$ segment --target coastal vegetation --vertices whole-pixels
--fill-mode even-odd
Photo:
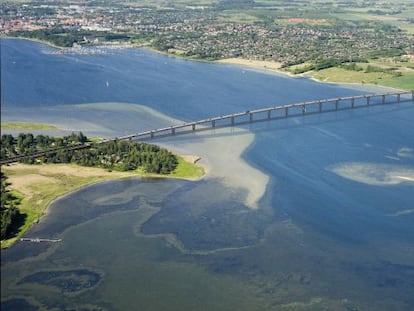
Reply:
[[[380,85],[405,90],[412,90],[414,85],[414,61],[401,61],[400,58],[379,58],[381,59],[372,60],[365,62],[360,62],[344,63],[338,66],[307,72],[308,75],[318,80],[325,82],[355,83]]]
[[[11,156],[28,154],[36,151],[51,150],[48,154],[36,159],[28,157],[17,164],[2,166],[2,196],[1,207],[2,217],[1,221],[2,239],[1,247],[8,247],[40,219],[51,202],[61,196],[89,184],[106,180],[140,175],[151,177],[168,177],[192,179],[200,178],[204,173],[204,169],[196,164],[194,158],[189,162],[181,156],[176,155],[165,149],[155,145],[133,142],[113,141],[102,144],[93,144],[82,133],[61,137],[52,137],[43,135],[21,134],[15,137],[8,134],[1,137],[1,158],[4,159]],[[80,145],[85,143],[92,144],[90,148],[75,151],[67,150],[67,147]]]
[[[74,133],[68,136],[60,137],[53,137],[45,135],[37,135],[21,133],[16,137],[10,134],[2,135],[1,140],[1,153],[0,157],[2,160],[18,156],[27,156],[19,161],[27,164],[46,163],[73,163],[84,166],[105,168],[109,170],[128,171],[139,169],[147,173],[164,174],[169,174],[175,169],[178,163],[176,156],[169,151],[156,145],[127,141],[112,140],[104,143],[89,143],[87,138],[81,131],[78,135]],[[41,157],[31,157],[30,155],[37,152],[45,152]],[[86,148],[74,149],[69,147],[84,146]]]
[[[0,171],[1,181],[1,204],[0,208],[1,214],[1,232],[0,236],[1,240],[2,240],[14,234],[17,228],[21,223],[22,219],[22,215],[17,207],[20,203],[20,198],[13,194],[9,187],[9,183],[7,181],[7,177]]]
[[[23,131],[52,130],[58,130],[59,128],[53,125],[48,124],[36,123],[15,122],[2,122],[1,125],[1,129],[4,130],[18,130]]]

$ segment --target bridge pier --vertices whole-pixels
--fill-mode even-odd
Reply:
[[[367,101],[367,105],[370,105],[370,102],[371,96],[366,96]]]
[[[175,135],[175,128],[171,128],[171,134],[174,135]]]
[[[268,110],[267,117],[269,119],[271,119],[271,110]]]
[[[355,106],[355,97],[352,97],[351,102],[351,107],[354,108]]]
[[[385,104],[385,95],[382,95],[382,104]]]
[[[192,131],[195,131],[196,129],[196,125],[194,124],[192,124]]]
[[[233,115],[231,118],[231,125],[234,126],[235,122],[235,118]]]
[[[340,99],[336,99],[338,100],[335,100],[335,110],[338,110],[338,106],[339,102]]]
[[[397,94],[397,103],[401,102],[400,101],[400,94]]]
[[[288,112],[289,108],[287,107],[285,107],[285,117],[288,117]]]
[[[212,126],[214,129],[215,125],[215,120],[212,120]]]
[[[321,101],[320,100],[318,104],[319,106],[319,112],[320,112],[324,111],[323,110],[322,111],[323,107],[322,105],[323,105]]]
[[[151,131],[150,136],[152,139],[154,137],[154,133],[155,132]]]
[[[253,113],[249,113],[249,118],[250,122],[253,122]]]

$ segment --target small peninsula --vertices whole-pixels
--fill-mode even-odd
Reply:
[[[90,184],[108,180],[138,176],[156,178],[169,178],[200,179],[204,174],[204,168],[195,164],[197,157],[176,155],[165,149],[155,145],[133,142],[121,142],[114,141],[102,149],[102,146],[74,151],[60,150],[38,158],[25,158],[22,163],[13,164],[1,167],[2,185],[2,199],[1,203],[2,215],[2,236],[1,247],[6,248],[10,246],[44,215],[49,204],[61,196]],[[89,142],[86,136],[81,133],[63,137],[51,137],[42,135],[21,134],[16,139],[11,135],[2,135],[1,159],[12,155],[29,153],[58,145],[65,146]]]

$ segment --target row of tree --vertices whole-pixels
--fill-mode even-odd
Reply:
[[[1,241],[13,235],[19,226],[25,216],[26,215],[20,214],[20,213],[17,207],[21,201],[17,197],[13,195],[8,186],[7,177],[0,171],[1,181],[1,204],[0,208],[1,214],[1,231],[0,235]]]
[[[115,140],[103,143],[88,143],[87,137],[80,132],[79,134],[72,133],[71,135],[62,137],[55,137],[40,135],[26,134],[22,133],[15,137],[9,134],[2,135],[1,140],[1,159],[5,159],[17,156],[28,155],[38,152],[47,152],[39,158],[27,157],[20,161],[29,164],[42,163],[74,163],[85,166],[96,167],[125,171],[140,169],[148,173],[167,174],[171,173],[176,167],[178,163],[177,157],[169,151],[156,145],[129,141],[123,141]],[[84,146],[87,148],[70,150],[70,147]]]

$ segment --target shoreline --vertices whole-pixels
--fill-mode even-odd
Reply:
[[[296,79],[304,78],[322,84],[330,84],[344,86],[356,86],[367,89],[370,88],[380,88],[387,89],[391,91],[406,91],[408,90],[372,83],[350,82],[336,82],[319,80],[311,75],[313,71],[309,71],[301,74],[294,74],[287,71],[281,70],[281,64],[277,62],[267,61],[251,60],[240,58],[232,58],[216,60],[197,59],[183,56],[177,54],[160,51],[148,46],[137,46],[131,45],[131,48],[145,49],[152,52],[167,56],[190,61],[236,66],[243,68],[244,67],[264,73],[269,73]]]
[[[268,72],[275,73],[293,78],[300,78],[305,76],[303,74],[295,75],[289,72],[281,70],[281,63],[269,61],[251,60],[239,58],[229,58],[227,59],[223,59],[211,62],[213,63],[246,67],[262,71]]]
[[[269,61],[251,60],[240,58],[230,58],[217,60],[199,59],[178,55],[180,54],[171,53],[157,50],[149,45],[137,44],[132,43],[126,47],[124,44],[112,44],[110,45],[122,49],[122,48],[135,49],[143,49],[166,56],[177,58],[190,61],[215,64],[222,64],[249,68],[261,71],[280,75],[292,78],[305,78],[321,84],[329,84],[349,86],[356,86],[368,88],[372,87],[375,88],[382,88],[399,91],[407,91],[403,89],[371,83],[351,82],[335,82],[319,80],[311,75],[312,71],[299,74],[295,74],[282,70],[281,69],[281,63]],[[34,38],[18,37],[9,37],[5,36],[0,38],[9,39],[26,40],[48,45],[49,46],[61,50],[71,48],[58,46],[50,42]],[[101,44],[95,45],[89,45],[99,47],[99,46],[106,47],[105,43]]]
[[[309,79],[315,82],[323,84],[328,84],[358,87],[363,88],[382,88],[390,90],[401,91],[405,91],[407,90],[393,87],[370,83],[350,82],[341,82],[323,81],[316,78],[311,75],[313,71],[311,71],[299,74],[294,74],[287,71],[281,70],[281,64],[276,62],[266,61],[250,60],[238,58],[229,58],[211,62],[213,63],[230,65],[249,68],[261,71],[262,72],[267,72],[284,76],[292,78],[304,78]]]
[[[169,178],[193,181],[201,180],[206,176],[204,167],[188,160],[200,157],[195,156],[180,156],[186,162],[200,168],[205,172],[200,176],[181,176],[153,174],[147,174],[136,171],[121,172],[115,171],[110,172],[104,169],[95,167],[85,167],[73,164],[51,164],[33,165],[17,163],[1,167],[2,172],[6,172],[10,185],[10,189],[22,197],[21,203],[19,204],[18,208],[22,213],[28,215],[19,232],[14,237],[1,241],[1,249],[5,249],[11,246],[26,233],[48,213],[48,210],[52,203],[69,194],[79,190],[87,186],[106,181],[128,178]]]
[[[47,45],[47,46],[52,47],[58,49],[65,49],[66,47],[57,46],[51,42],[38,39],[34,38],[23,37],[5,36],[4,37],[0,37],[0,39],[4,39],[21,40],[25,40],[34,42]]]

